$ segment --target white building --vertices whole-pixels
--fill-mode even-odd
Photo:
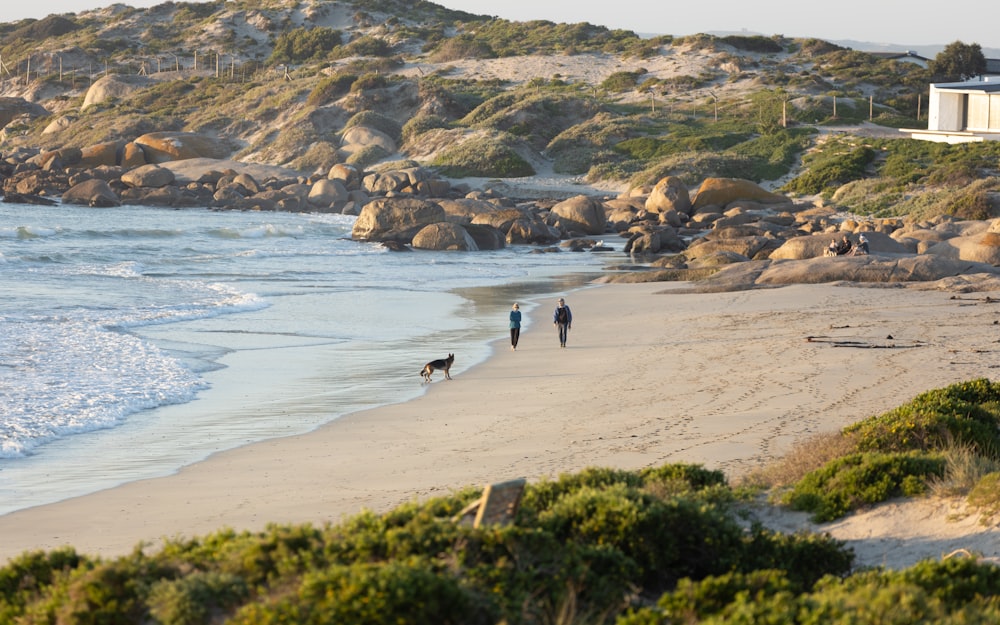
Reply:
[[[1000,140],[1000,77],[980,77],[967,82],[931,83],[928,108],[928,126],[927,130],[911,129],[900,129],[917,139],[951,143],[978,142],[989,140]]]

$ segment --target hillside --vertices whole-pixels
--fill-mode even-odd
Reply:
[[[777,187],[798,176],[802,157],[834,135],[905,141],[897,127],[918,127],[929,73],[916,64],[884,59],[822,41],[755,36],[663,36],[651,39],[588,24],[518,23],[454,11],[420,0],[388,2],[315,0],[301,3],[229,1],[197,3],[168,2],[146,10],[117,5],[94,11],[0,25],[0,125],[0,151],[52,150],[131,140],[148,132],[183,131],[209,136],[230,159],[288,167],[304,174],[323,173],[338,162],[369,168],[388,161],[425,165],[450,178],[474,180],[551,178],[616,191],[653,184],[665,175],[676,175],[693,187],[707,176],[739,177]],[[828,183],[786,189],[792,193],[832,195],[838,186],[875,174],[876,160],[864,172]]]

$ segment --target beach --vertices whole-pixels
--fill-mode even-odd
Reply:
[[[309,433],[264,441],[216,454],[166,477],[137,481],[89,495],[0,515],[0,558],[8,559],[24,551],[73,545],[79,552],[106,557],[125,555],[141,544],[153,550],[167,538],[195,538],[223,528],[258,530],[271,523],[336,523],[365,509],[383,513],[402,503],[520,477],[533,482],[596,465],[632,469],[674,462],[698,463],[724,472],[732,481],[784,454],[798,441],[898,406],[921,392],[965,380],[992,376],[1000,362],[997,293],[956,293],[931,287],[809,285],[720,293],[688,293],[684,284],[589,285],[563,294],[575,317],[566,350],[560,348],[551,320],[554,297],[538,301],[516,352],[509,351],[505,319],[499,319],[493,353],[484,363],[462,370],[460,352],[449,382],[438,372],[424,394],[410,401],[350,414]],[[941,508],[943,502],[890,503],[899,512],[868,518],[860,528],[849,521],[809,528],[841,533],[870,563],[897,566],[950,551],[1000,544],[996,527],[982,527],[971,516],[956,522],[927,511]],[[398,383],[419,386],[420,353],[399,353],[400,361],[414,361],[413,376]],[[809,526],[803,515],[789,514],[771,522]]]

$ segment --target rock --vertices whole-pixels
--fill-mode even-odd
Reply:
[[[57,133],[67,129],[77,120],[73,116],[62,115],[49,123],[42,132],[43,135]]]
[[[530,219],[530,216],[524,211],[517,209],[498,209],[487,212],[483,212],[473,216],[471,223],[478,225],[488,225],[494,227],[503,232],[507,232],[515,221],[522,219]]]
[[[121,165],[128,169],[139,167],[147,163],[142,147],[134,142],[128,142],[122,147]]]
[[[578,195],[553,205],[549,213],[546,223],[559,229],[568,234],[578,232],[587,235],[601,235],[607,231],[607,219],[602,204],[597,200],[584,195]]]
[[[115,166],[119,164],[119,155],[124,145],[123,141],[110,141],[82,148],[79,166],[83,168],[91,168],[101,166]]]
[[[222,159],[228,156],[229,151],[223,143],[215,139],[197,133],[168,131],[149,133],[135,139],[135,143],[141,146],[147,162],[157,164],[174,161],[198,158],[205,158]]]
[[[349,154],[353,154],[371,147],[379,147],[388,154],[396,153],[398,148],[394,140],[386,134],[378,130],[362,125],[357,125],[349,128],[344,131],[341,138],[342,142],[341,150]]]
[[[527,218],[521,218],[514,221],[510,226],[507,232],[506,238],[507,244],[550,244],[559,241],[559,232],[539,220]]]
[[[692,204],[688,190],[679,177],[668,176],[658,181],[649,194],[643,207],[649,212],[662,213],[673,210],[683,214],[690,215],[692,210]]]
[[[427,225],[447,221],[444,209],[437,203],[417,198],[376,198],[364,206],[357,218],[352,229],[352,239],[359,240],[379,241],[394,240],[404,243],[409,243],[417,232]]]
[[[158,188],[173,184],[175,181],[175,177],[172,171],[154,164],[150,164],[126,172],[121,175],[121,181],[125,184],[131,187],[145,187]]]
[[[768,191],[748,180],[727,178],[706,178],[702,183],[693,201],[693,209],[698,209],[713,205],[724,208],[731,203],[742,200],[751,200],[765,204],[788,203],[788,198]]]
[[[163,186],[159,187],[145,186],[137,186],[123,190],[120,200],[122,204],[129,205],[140,205],[166,207],[172,207],[177,206],[181,198],[181,192],[176,186]]]
[[[348,191],[360,189],[362,176],[358,168],[352,165],[342,163],[333,165],[330,170],[327,177],[332,180],[339,180]]]
[[[105,180],[94,178],[77,184],[68,189],[62,196],[63,203],[96,207],[111,207],[120,205],[120,200]]]
[[[436,201],[445,211],[449,221],[465,225],[473,223],[474,219],[479,216],[497,212],[495,205],[488,201],[464,198],[458,198],[456,199],[440,199]]]
[[[347,202],[349,198],[349,193],[343,182],[337,179],[331,179],[327,178],[318,180],[313,184],[308,193],[307,200],[310,204],[317,207],[329,209]]]
[[[505,236],[504,232],[490,225],[464,224],[464,228],[476,243],[479,250],[485,251],[502,249],[506,247]]]
[[[460,225],[448,222],[440,222],[422,227],[413,237],[411,244],[414,248],[419,249],[445,251],[479,251],[478,246],[466,230]]]
[[[87,107],[98,104],[110,99],[124,99],[136,92],[150,86],[154,81],[147,76],[128,74],[108,74],[95,81],[90,87],[85,95],[81,110],[85,110]]]
[[[15,119],[24,115],[34,118],[41,117],[49,114],[45,108],[38,104],[19,97],[0,97],[0,128],[5,127]]]

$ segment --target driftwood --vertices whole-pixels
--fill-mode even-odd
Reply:
[[[834,347],[848,347],[870,349],[905,349],[925,346],[926,343],[918,340],[908,344],[899,344],[895,342],[886,344],[881,344],[863,340],[842,339],[825,336],[806,336],[807,342],[827,343]],[[885,338],[891,341],[896,340],[890,335]]]

